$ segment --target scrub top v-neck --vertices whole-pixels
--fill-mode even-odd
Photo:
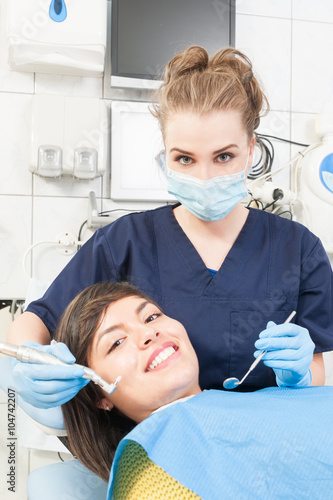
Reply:
[[[200,381],[202,388],[222,388],[223,380],[231,376],[242,377],[253,361],[254,343],[269,320],[282,324],[293,309],[298,310],[294,321],[308,329],[316,345],[316,352],[333,350],[332,285],[332,272],[328,258],[319,240],[302,225],[256,209],[250,209],[246,222],[220,268],[213,278],[196,250],[179,225],[173,213],[173,206],[169,205],[154,210],[128,215],[97,231],[84,245],[55,280],[42,299],[31,303],[27,309],[40,317],[52,334],[64,309],[76,294],[86,287],[96,282],[126,280],[137,286],[158,302],[165,313],[183,323],[198,355],[200,367]],[[275,385],[275,373],[261,362],[242,385],[240,390],[253,390]]]
[[[250,210],[244,225],[234,243],[225,258],[220,268],[215,270],[215,276],[213,277],[195,248],[176,220],[172,210],[170,210],[165,213],[166,219],[164,227],[174,247],[175,252],[178,256],[180,261],[183,261],[189,274],[188,279],[196,285],[195,289],[197,294],[207,296],[212,294],[216,294],[221,297],[227,293],[230,286],[230,282],[234,280],[240,271],[242,262],[248,261],[250,257],[249,253],[255,254],[257,250],[253,247],[251,234],[254,229],[257,222],[254,211]],[[175,269],[175,276],[179,269]],[[253,248],[247,248],[250,244]],[[177,293],[177,287],[175,287],[175,293]],[[169,274],[171,269],[168,269]]]

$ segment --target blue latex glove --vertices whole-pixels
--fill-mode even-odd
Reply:
[[[312,376],[309,368],[313,358],[313,354],[315,346],[310,337],[308,330],[296,324],[288,323],[277,325],[271,321],[267,325],[266,329],[260,333],[259,338],[255,343],[255,347],[261,351],[255,351],[254,356],[257,357],[262,350],[269,350],[262,358],[265,365],[271,367],[275,373],[278,386],[283,387],[287,386],[292,387],[301,387],[310,386],[312,381]]]
[[[90,380],[81,377],[85,374],[83,368],[75,367],[66,367],[42,364],[30,363],[24,363],[12,358],[13,378],[15,388],[23,400],[36,407],[41,408],[48,408],[60,406],[74,397]],[[54,355],[64,362],[72,364],[75,362],[75,358],[64,343],[59,343],[52,345],[42,345],[32,342],[27,342],[26,345]]]

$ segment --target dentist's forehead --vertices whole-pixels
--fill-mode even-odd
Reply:
[[[217,149],[224,147],[228,144],[234,144],[239,145],[248,142],[248,135],[242,121],[241,115],[238,111],[232,110],[215,110],[207,113],[181,112],[176,112],[170,115],[166,124],[164,138],[167,149],[170,149],[176,145],[172,143],[180,138],[183,142],[192,144],[193,138],[195,141],[197,137],[201,137],[205,140],[209,138],[209,143],[215,135],[218,142]],[[223,140],[221,144],[221,137]]]

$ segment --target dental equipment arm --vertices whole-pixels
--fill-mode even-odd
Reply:
[[[109,394],[113,393],[120,379],[119,376],[114,384],[110,384],[105,381],[93,370],[87,367],[74,363],[75,359],[70,352],[65,344],[52,342],[49,346],[41,346],[37,344],[19,346],[3,342],[0,342],[0,352],[4,354],[12,357],[21,362],[14,361],[13,376],[15,387],[18,392],[24,400],[33,405],[40,408],[48,408],[56,406],[60,406],[72,398],[91,380],[98,385]]]

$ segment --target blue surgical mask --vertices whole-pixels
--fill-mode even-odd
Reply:
[[[207,221],[215,221],[223,219],[238,203],[243,198],[247,196],[248,192],[244,185],[245,177],[245,170],[234,174],[216,177],[206,180],[202,180],[192,176],[174,171],[167,167],[168,181],[168,192],[176,197],[176,198],[187,210],[200,219]]]

